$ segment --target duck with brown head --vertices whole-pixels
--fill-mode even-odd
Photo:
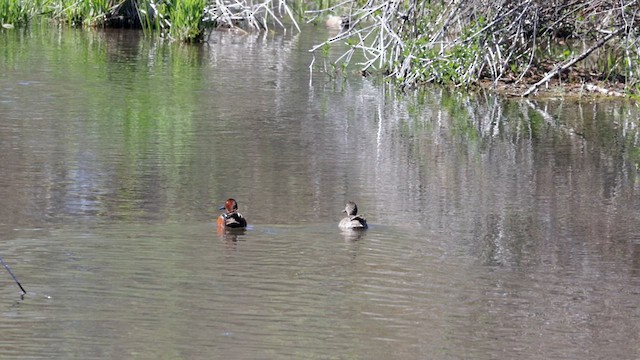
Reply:
[[[247,225],[246,219],[238,211],[238,205],[235,199],[229,197],[223,206],[218,209],[226,211],[217,218],[217,224],[218,228],[234,228],[238,229],[245,228]]]
[[[340,221],[339,226],[342,229],[364,229],[368,228],[366,220],[363,216],[357,214],[358,209],[356,204],[352,201],[348,201],[343,212],[348,215]]]

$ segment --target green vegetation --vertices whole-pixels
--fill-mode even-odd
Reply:
[[[19,0],[4,0],[0,2],[0,24],[4,27],[12,27],[16,25],[21,25],[27,23],[32,14],[30,10],[27,2]]]
[[[283,22],[285,16],[297,27],[293,13],[285,2],[276,2],[269,0],[256,5],[249,1],[240,1],[236,2],[205,0],[177,0],[173,1],[155,0],[0,0],[0,24],[5,28],[27,25],[33,17],[42,17],[76,26],[103,27],[129,27],[160,31],[163,35],[175,40],[190,42],[202,41],[208,29],[213,29],[217,27],[256,29],[266,29],[267,26],[284,27]]]
[[[170,10],[169,17],[171,21],[170,33],[174,38],[196,40],[200,38],[203,34],[202,20],[204,13],[204,9],[206,5],[206,0],[185,0],[175,2],[175,6]]]

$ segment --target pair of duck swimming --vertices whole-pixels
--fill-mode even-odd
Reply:
[[[245,228],[247,225],[246,219],[238,212],[238,205],[236,200],[230,197],[220,209],[226,211],[218,217],[217,222],[218,228]],[[348,215],[340,221],[339,228],[344,229],[366,229],[368,226],[365,218],[357,214],[358,209],[356,204],[352,201],[348,201],[343,212]]]

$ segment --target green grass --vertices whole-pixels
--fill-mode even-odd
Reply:
[[[197,41],[201,39],[204,31],[202,24],[202,19],[207,1],[205,0],[176,0],[169,8],[169,17],[171,20],[170,35],[174,38],[189,42]]]
[[[33,15],[35,11],[35,7],[32,1],[10,0],[2,0],[0,3],[0,24],[6,27],[11,26],[18,26],[26,24]]]
[[[297,23],[291,10],[286,3],[278,0],[268,0],[257,6],[250,0],[241,0],[236,3],[216,3],[216,0],[0,0],[0,25],[5,28],[28,25],[32,18],[38,17],[77,27],[122,26],[140,27],[146,31],[159,31],[175,40],[187,42],[197,42],[203,39],[206,27],[225,26],[235,26],[246,27],[250,30],[263,31],[268,21],[275,25],[284,27],[281,17],[288,17],[297,27]],[[327,1],[325,0],[289,0],[300,9],[303,1]],[[209,5],[207,17],[205,20],[205,11]]]
[[[135,8],[133,14],[139,18],[141,26],[146,30],[157,29],[168,32],[171,37],[177,40],[191,42],[201,40],[204,30],[202,21],[205,7],[208,0],[167,0],[163,1],[139,0],[135,1],[131,4],[126,4],[124,0],[0,0],[0,24],[5,27],[26,26],[33,17],[40,16],[73,26],[85,26],[90,27],[103,26],[110,15],[117,15],[118,7],[124,4],[129,8]],[[167,19],[161,25],[159,19]],[[126,16],[131,16],[133,12],[129,12]],[[148,16],[152,11],[155,16]]]

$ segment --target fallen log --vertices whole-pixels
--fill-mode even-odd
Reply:
[[[562,72],[566,70],[572,66],[576,63],[584,59],[591,53],[597,49],[601,47],[607,42],[625,29],[622,27],[614,31],[609,33],[595,44],[591,47],[578,56],[568,61],[564,64],[556,67],[545,75],[541,80],[534,84],[526,91],[520,96],[526,97],[538,89],[541,85],[546,83],[552,78]]]

